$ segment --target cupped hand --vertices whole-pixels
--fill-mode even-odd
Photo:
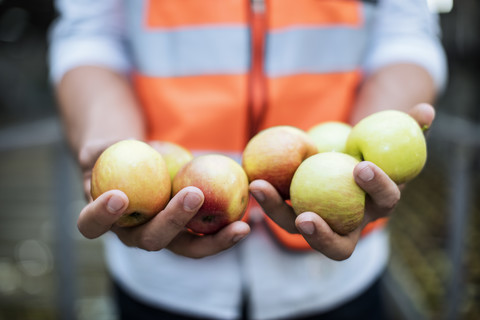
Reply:
[[[401,186],[396,185],[379,167],[369,161],[362,161],[355,168],[353,173],[355,181],[367,193],[365,205],[364,218],[360,226],[347,235],[341,235],[334,232],[320,216],[312,212],[304,212],[297,216],[291,207],[281,197],[272,185],[263,180],[252,181],[250,185],[250,191],[267,215],[281,227],[291,233],[301,233],[312,248],[335,260],[344,260],[351,256],[360,238],[362,229],[370,222],[383,217],[387,217],[392,213],[401,197]],[[409,114],[414,117],[422,128],[430,127],[434,119],[435,113],[433,107],[427,104],[418,104],[410,110]]]
[[[166,248],[180,255],[193,258],[200,258],[218,253],[231,247],[249,233],[250,227],[246,223],[239,221],[229,224],[217,233],[210,235],[196,235],[188,231],[185,226],[200,208],[204,200],[204,195],[201,190],[195,187],[186,187],[176,194],[162,211],[146,223],[135,227],[115,227],[115,222],[120,218],[127,208],[129,200],[125,193],[119,190],[111,190],[103,194],[93,201],[90,196],[90,185],[91,171],[96,159],[107,146],[112,143],[91,143],[80,152],[79,161],[84,174],[84,189],[88,202],[79,215],[77,226],[82,235],[90,239],[97,238],[109,231],[114,232],[122,242],[128,246],[137,247],[149,251],[158,251]]]

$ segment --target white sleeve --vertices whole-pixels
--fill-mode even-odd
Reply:
[[[125,44],[125,21],[123,12],[122,1],[116,0],[56,0],[56,6],[60,16],[52,25],[49,36],[49,64],[51,81],[57,83],[67,71],[81,65],[92,65],[108,67],[120,72],[127,72],[131,67]]]
[[[430,12],[426,0],[379,0],[376,20],[373,28],[373,39],[365,60],[364,68],[367,74],[371,73],[383,66],[394,63],[405,62],[418,64],[427,70],[431,74],[438,91],[444,90],[447,79],[447,66],[445,54],[440,39],[440,29],[437,15]]]

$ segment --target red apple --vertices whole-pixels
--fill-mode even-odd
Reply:
[[[290,195],[289,191],[291,180],[298,166],[307,158],[319,152],[315,144],[306,132],[295,127],[289,126],[276,126],[261,131],[249,141],[243,153],[242,164],[250,182],[254,180],[261,179],[265,180],[273,185],[284,199],[289,199]]]
[[[91,195],[94,200],[102,194],[110,190],[121,190],[126,194],[129,200],[129,204],[124,214],[116,223],[117,226],[124,227],[129,227],[138,225],[146,222],[154,216],[165,207],[170,198],[171,192],[171,182],[165,162],[159,152],[158,152],[146,143],[136,140],[123,140],[112,145],[105,150],[97,160],[92,171],[91,186]]]
[[[213,234],[228,224],[241,219],[245,212],[249,200],[248,179],[244,171],[240,165],[232,159],[226,156],[218,154],[209,154],[197,157],[182,167],[173,180],[173,193],[174,195],[187,186],[194,186],[198,188],[203,192],[205,197],[203,205],[186,226],[194,232],[202,234]]]

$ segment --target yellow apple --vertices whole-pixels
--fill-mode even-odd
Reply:
[[[274,126],[266,129],[260,132],[250,139],[244,150],[242,158],[242,165],[250,181],[261,179],[265,180],[272,184],[284,199],[289,199],[289,192],[291,180],[298,166],[307,158],[317,153],[317,148],[306,132],[298,128],[291,126]]]
[[[380,167],[392,180],[398,184],[404,183],[411,180],[419,174],[425,165],[427,156],[427,151],[425,138],[419,125],[414,118],[404,112],[395,110],[387,110],[378,112],[366,117],[354,126],[347,140],[347,152],[358,159],[370,161]]]
[[[290,191],[291,197],[291,204],[296,214],[298,215],[304,212],[313,212],[321,216],[336,233],[345,235],[359,227],[363,220],[366,194],[356,183],[354,179],[353,172],[354,168],[360,161],[347,154],[336,152],[323,152],[315,155],[305,160],[298,168],[292,180]]]
[[[177,173],[183,166],[194,158],[193,154],[189,150],[178,144],[172,142],[156,141],[151,141],[150,144],[153,147],[161,154],[166,163],[169,174],[172,181],[174,177]]]
[[[195,158],[182,167],[173,180],[173,193],[174,195],[187,186],[194,186],[200,189],[204,194],[205,198],[202,206],[197,213],[188,223],[186,227],[196,233],[205,234],[213,234],[228,224],[241,219],[245,212],[249,200],[248,179],[244,171],[240,165],[232,159],[226,156],[218,154],[206,154]]]
[[[309,129],[307,132],[314,142],[318,149],[318,152],[326,152],[333,151],[345,153],[346,151],[346,144],[347,138],[352,128],[349,124],[337,121],[327,121],[319,124]]]
[[[171,192],[171,183],[165,162],[159,152],[158,152],[146,143],[136,140],[123,140],[112,145],[105,150],[97,160],[92,171],[91,186],[91,194],[93,199],[110,190],[121,190],[126,194],[129,200],[129,204],[122,217],[116,222],[116,226],[127,227],[135,226],[146,222],[154,216],[165,207],[170,198]]]

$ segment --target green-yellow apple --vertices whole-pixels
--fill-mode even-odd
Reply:
[[[291,180],[298,166],[307,158],[317,153],[317,148],[306,132],[298,128],[291,126],[274,126],[261,131],[251,138],[244,150],[242,158],[242,165],[250,181],[261,179],[265,180],[272,184],[284,199],[289,199],[289,192]]]
[[[182,146],[178,144],[172,142],[160,141],[151,141],[150,143],[162,156],[166,163],[169,174],[172,181],[174,177],[180,169],[183,166],[194,158],[193,154],[189,150]]]
[[[130,202],[124,213],[115,224],[121,227],[129,227],[141,224],[149,220],[165,207],[171,196],[171,182],[165,162],[159,152],[146,143],[136,140],[123,140],[112,145],[105,150],[97,160],[92,171],[91,184],[91,195],[93,199],[110,190],[121,190],[126,194]]]
[[[189,229],[196,233],[203,234],[213,234],[228,224],[241,219],[245,212],[249,200],[248,179],[242,167],[234,160],[226,156],[218,154],[205,154],[197,157],[182,167],[173,180],[173,195],[177,194],[180,190],[188,186],[194,186],[198,188],[203,192],[205,197],[203,204],[195,216],[191,219],[187,225]]]
[[[347,140],[347,152],[358,159],[370,161],[379,166],[396,184],[401,184],[411,180],[419,174],[425,165],[427,156],[427,151],[425,138],[419,125],[414,118],[404,112],[395,110],[385,110],[373,114],[364,118],[354,126]]]
[[[345,153],[346,151],[346,144],[347,138],[352,128],[349,124],[343,122],[335,121],[326,121],[318,124],[308,130],[307,132],[314,142],[318,148],[318,152],[326,152],[333,151]]]
[[[365,198],[366,193],[356,184],[353,174],[354,167],[360,162],[357,159],[347,154],[336,152],[323,152],[315,155],[305,160],[298,168],[292,180],[290,191],[292,207],[297,215],[306,212],[313,212],[321,216],[336,233],[345,235],[359,227],[364,216]]]

